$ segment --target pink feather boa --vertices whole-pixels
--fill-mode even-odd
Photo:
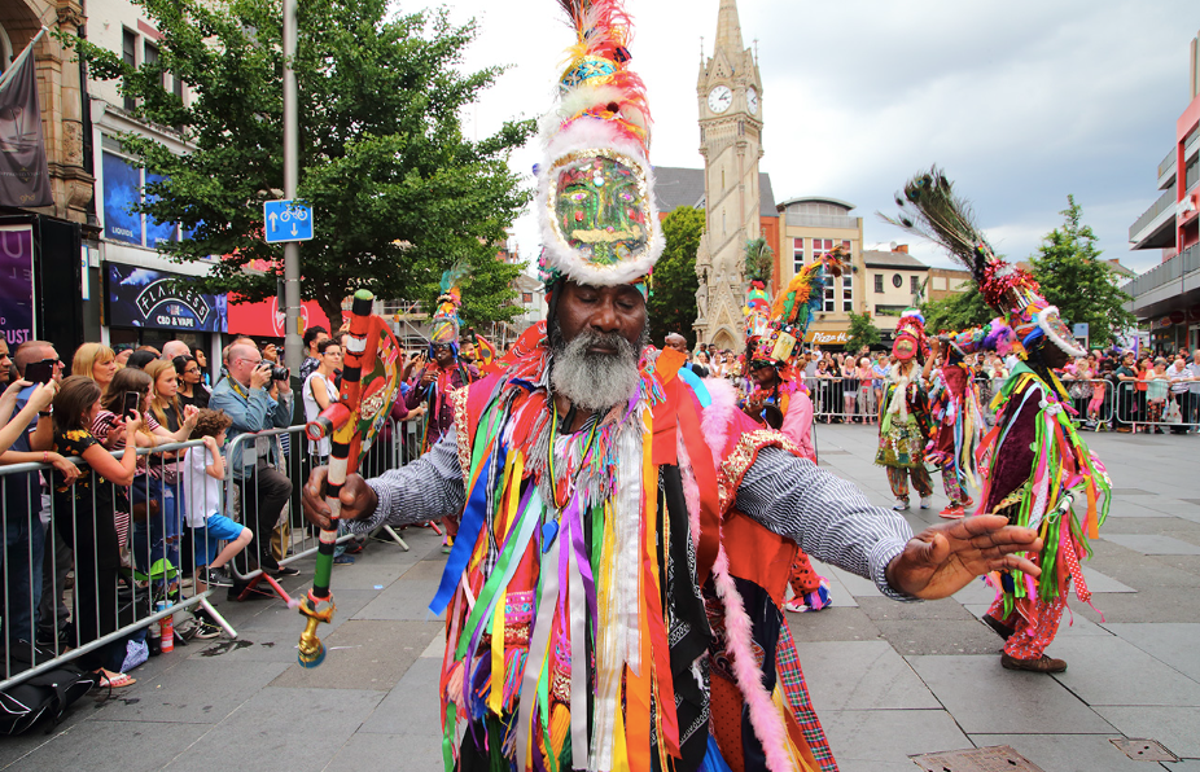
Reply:
[[[763,676],[752,649],[752,623],[746,611],[744,602],[729,571],[729,561],[723,543],[719,545],[712,573],[715,588],[724,608],[728,652],[731,656],[734,675],[749,710],[751,722],[756,736],[764,748],[768,768],[773,772],[788,772],[792,767],[787,730],[770,694],[763,685]],[[720,469],[737,407],[737,395],[732,385],[723,379],[708,379],[704,382],[712,401],[701,416],[701,429],[713,455],[714,467]],[[698,543],[700,520],[699,490],[681,438],[678,443],[680,463],[683,474],[685,500],[688,508],[693,540]]]

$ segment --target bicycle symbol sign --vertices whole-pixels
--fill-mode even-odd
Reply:
[[[313,239],[313,215],[311,207],[304,203],[292,200],[264,201],[264,232],[266,244],[308,240]]]

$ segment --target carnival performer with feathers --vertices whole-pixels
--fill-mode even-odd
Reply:
[[[1001,662],[1008,669],[1049,673],[1065,671],[1067,663],[1043,653],[1055,637],[1072,581],[1078,598],[1089,603],[1090,595],[1079,565],[1090,553],[1089,540],[1097,538],[1110,504],[1110,482],[1103,464],[1090,451],[1071,421],[1072,401],[1055,372],[1073,358],[1085,355],[1057,310],[1040,293],[1036,280],[1026,271],[999,259],[973,223],[968,204],[954,193],[952,184],[936,167],[911,179],[897,200],[902,212],[892,222],[941,244],[956,259],[970,269],[986,302],[1004,316],[1004,325],[993,325],[992,335],[1002,340],[1010,335],[1020,345],[1021,359],[992,403],[997,412],[996,426],[985,436],[977,454],[984,479],[981,513],[1004,515],[1011,523],[1037,530],[1046,547],[1037,555],[1042,575],[1036,578],[1021,570],[998,572],[989,578],[999,594],[983,619],[1006,640]]]
[[[920,509],[927,509],[931,506],[932,482],[925,465],[925,449],[933,432],[928,395],[925,383],[933,363],[924,331],[924,318],[918,309],[910,308],[903,312],[897,324],[892,351],[896,361],[889,370],[879,416],[879,445],[875,463],[885,467],[891,489],[895,498],[894,511],[909,510],[909,478],[920,497]]]
[[[933,422],[933,434],[926,448],[925,460],[941,467],[944,489],[950,504],[938,514],[945,519],[960,519],[974,503],[968,492],[968,486],[977,487],[975,453],[983,434],[984,422],[974,370],[964,359],[983,350],[993,326],[989,325],[959,332],[943,333],[933,340],[931,354],[936,358],[941,353],[941,363],[934,371],[929,392],[929,397]]]
[[[422,440],[422,453],[430,450],[453,425],[453,414],[449,399],[450,393],[479,379],[479,371],[474,365],[460,357],[459,339],[460,321],[458,309],[461,305],[461,282],[468,272],[467,264],[459,264],[443,273],[436,311],[431,319],[428,361],[415,377],[415,384],[404,397],[406,406],[410,411],[422,404],[426,405],[425,431]],[[443,515],[444,537],[443,551],[449,552],[458,529],[458,514]]]
[[[794,644],[780,609],[797,543],[818,557],[871,579],[892,598],[945,597],[989,569],[1037,570],[1011,552],[1038,548],[1033,532],[1008,526],[1003,518],[975,518],[930,528],[915,538],[901,517],[871,505],[863,493],[810,462],[784,434],[760,428],[738,409],[732,389],[719,379],[697,383],[678,377],[685,355],[667,350],[643,370],[637,364],[647,338],[646,279],[664,248],[649,159],[650,119],[641,82],[629,67],[630,22],[619,2],[564,2],[577,38],[560,81],[560,106],[543,124],[545,156],[538,173],[538,205],[544,242],[541,264],[548,293],[547,332],[504,370],[451,393],[453,425],[427,455],[373,480],[349,476],[338,498],[355,531],[421,520],[465,506],[463,521],[431,610],[446,614],[446,647],[439,684],[445,769],[487,772],[493,770],[774,771],[836,769],[810,705],[805,705]],[[329,511],[320,495],[326,472],[318,468],[305,486],[304,511],[313,522],[328,524]]]

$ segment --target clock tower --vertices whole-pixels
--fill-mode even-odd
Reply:
[[[720,0],[716,41],[712,56],[701,62],[697,91],[699,106],[700,151],[705,160],[705,194],[706,228],[697,255],[696,268],[700,284],[697,296],[698,317],[694,326],[699,340],[739,352],[744,345],[742,309],[745,303],[744,258],[746,241],[760,238],[759,160],[763,154],[761,143],[762,122],[761,79],[753,51],[743,46],[736,0]]]

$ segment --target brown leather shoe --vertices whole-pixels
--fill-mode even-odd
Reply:
[[[1064,660],[1051,658],[1045,655],[1035,659],[1020,659],[1012,657],[1006,653],[1002,653],[1002,666],[1006,669],[1045,673],[1053,673],[1064,672],[1067,668],[1067,664]]]

